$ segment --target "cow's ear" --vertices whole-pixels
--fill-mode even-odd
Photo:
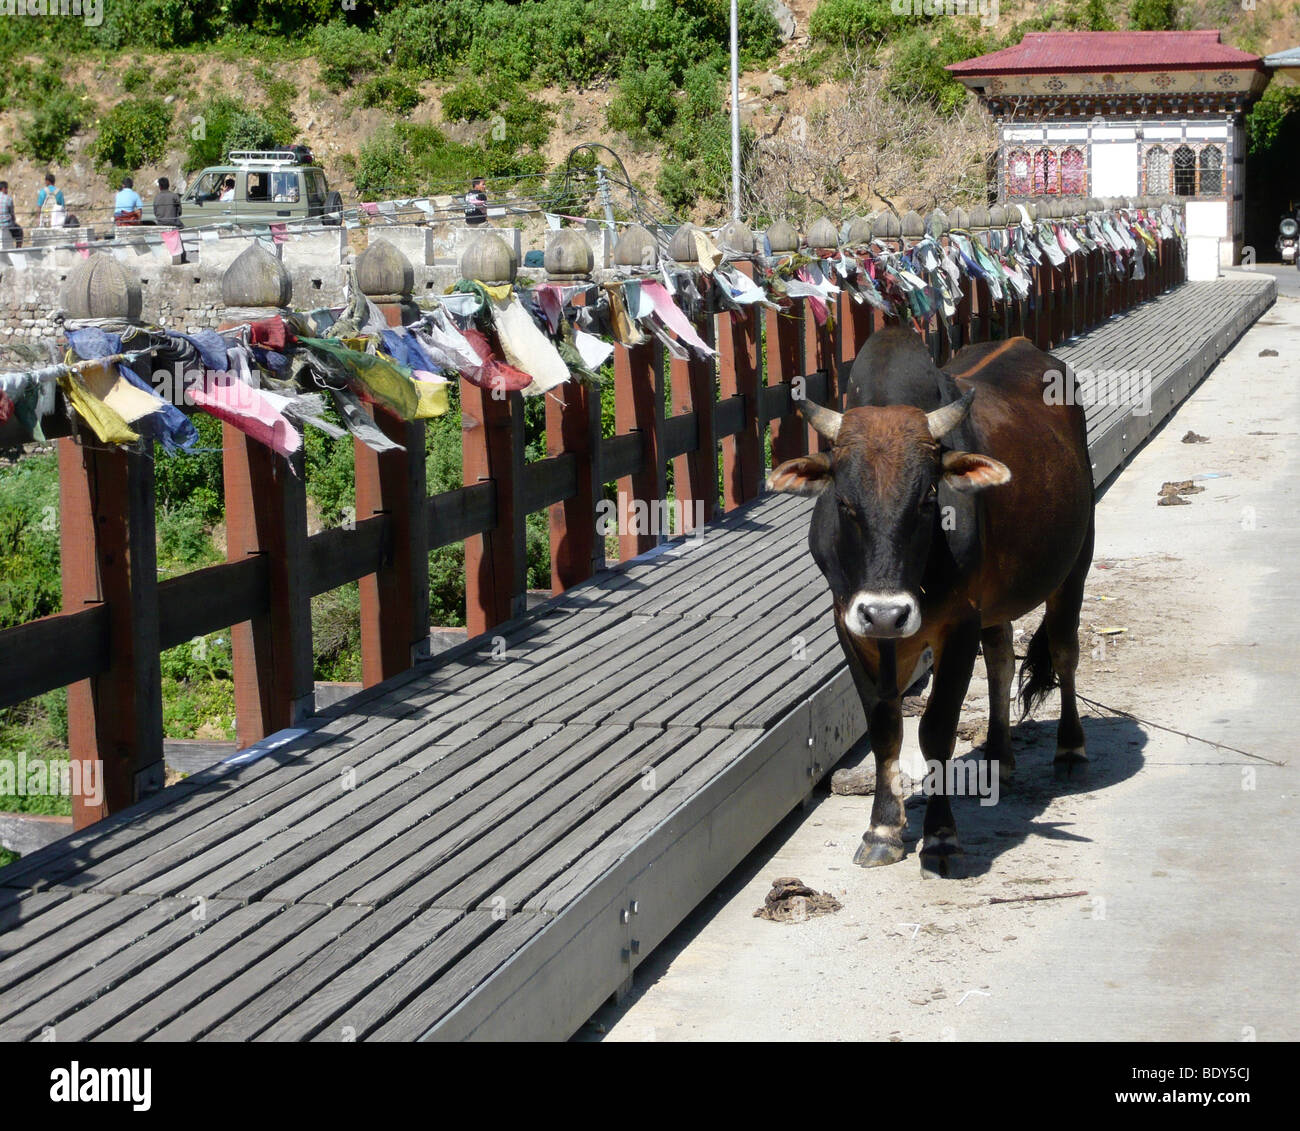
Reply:
[[[772,491],[808,496],[818,495],[832,480],[830,454],[820,452],[786,461],[772,470],[767,479],[767,488]]]
[[[1011,472],[1003,463],[980,454],[958,451],[948,451],[943,456],[944,481],[953,489],[966,493],[970,493],[1005,484],[1011,480]]]

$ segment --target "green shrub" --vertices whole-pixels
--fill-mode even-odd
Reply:
[[[292,135],[283,133],[270,121],[254,110],[237,113],[231,120],[225,139],[225,151],[271,149],[282,144],[288,144],[292,139]]]
[[[148,89],[151,84],[151,72],[144,66],[137,62],[126,69],[123,73],[121,80],[123,88],[129,93],[136,94]]]
[[[945,20],[937,38],[929,26],[919,25],[896,42],[888,67],[887,89],[892,98],[905,99],[920,96],[930,102],[940,113],[951,114],[964,104],[968,96],[967,90],[944,69],[947,64],[979,55],[992,46],[988,41],[949,20]]]
[[[55,162],[63,159],[68,141],[82,127],[86,113],[86,100],[79,94],[64,89],[44,96],[36,105],[32,117],[22,124],[19,150],[42,162]]]
[[[89,150],[99,170],[115,169],[132,171],[161,160],[164,153],[172,119],[172,110],[163,100],[153,97],[136,97],[119,102],[99,121],[99,133]]]
[[[415,88],[396,75],[390,73],[373,76],[364,83],[360,91],[360,103],[366,107],[382,107],[405,116],[421,102],[421,95]]]
[[[311,48],[319,64],[321,80],[329,90],[338,92],[353,84],[358,76],[376,69],[380,64],[383,52],[380,39],[376,34],[348,24],[339,19],[313,29],[309,40]]]
[[[1135,30],[1172,30],[1176,26],[1178,6],[1175,0],[1134,0],[1129,15],[1130,27]]]
[[[50,454],[25,457],[15,464],[0,468],[0,629],[12,627],[59,611],[61,606],[58,467],[56,457]]]
[[[891,9],[891,0],[822,0],[813,11],[808,28],[811,40],[848,50],[863,46],[873,46],[912,22],[909,14],[897,15]]]
[[[676,91],[672,77],[667,69],[657,61],[642,69],[634,66],[625,69],[619,82],[618,93],[607,109],[607,120],[610,127],[634,137],[663,138],[672,125],[677,113]]]

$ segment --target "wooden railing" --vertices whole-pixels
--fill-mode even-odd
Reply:
[[[612,483],[619,503],[619,558],[624,561],[655,546],[659,537],[633,528],[632,509],[667,502],[666,468],[671,460],[676,501],[690,528],[698,503],[706,520],[747,503],[762,491],[765,432],[776,462],[823,443],[794,411],[795,377],[812,400],[840,404],[841,377],[883,317],[842,292],[832,321],[819,328],[800,303],[789,312],[707,313],[697,328],[719,350],[715,360],[668,361],[659,346],[616,347],[613,363],[616,435],[602,439],[599,392],[572,381],[547,395],[545,459],[525,464],[521,395],[497,399],[466,381],[460,383],[464,487],[429,497],[425,488],[425,428],[374,409],[379,423],[406,450],[378,454],[356,443],[356,523],[308,536],[304,471],[226,425],[223,450],[229,562],[159,582],[155,562],[153,455],[79,444],[65,434],[59,440],[64,612],[0,632],[0,707],[69,685],[69,757],[102,762],[106,792],[101,806],[73,799],[78,828],[117,810],[162,786],[161,650],[231,626],[238,737],[244,746],[299,721],[312,710],[311,597],[354,581],[361,581],[363,678],[369,686],[407,670],[428,645],[428,553],[464,541],[468,632],[475,636],[524,611],[524,516],[548,510],[553,592],[590,578],[605,562],[596,509]],[[1116,282],[1107,277],[1099,251],[1035,269],[1029,300],[993,300],[985,283],[969,280],[949,332],[932,326],[926,338],[940,363],[963,344],[1023,333],[1045,350],[1172,286],[1183,278],[1178,242],[1162,241],[1159,268],[1142,281]]]

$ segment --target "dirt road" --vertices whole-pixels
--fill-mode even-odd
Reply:
[[[954,807],[973,875],[963,880],[922,880],[915,852],[924,798],[909,802],[909,856],[896,866],[862,871],[850,862],[867,820],[871,798],[821,794],[777,829],[638,971],[632,997],[597,1014],[579,1039],[640,1040],[717,1039],[1016,1040],[1020,1039],[1271,1040],[1300,1037],[1293,949],[1300,912],[1300,879],[1296,878],[1298,772],[1100,710],[1084,708],[1092,774],[1084,787],[1059,786],[1052,778],[1056,696],[1016,733],[1017,779],[991,806],[963,798]],[[1300,417],[1300,298],[1283,295],[1142,451],[1099,502],[1097,551],[1083,612],[1081,693],[1111,708],[1277,761],[1292,763],[1300,615],[1297,430]],[[796,877],[844,904],[836,913],[787,924],[752,917],[776,877]],[[978,724],[988,716],[981,663],[962,720]],[[1204,490],[1183,493],[1183,504],[1156,505],[1164,483],[1188,481]],[[990,899],[1075,893],[1068,898],[993,904]],[[912,717],[904,750],[917,750]]]

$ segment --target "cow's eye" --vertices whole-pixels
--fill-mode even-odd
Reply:
[[[931,505],[937,500],[937,485],[932,483],[923,495],[920,505],[923,509]]]

